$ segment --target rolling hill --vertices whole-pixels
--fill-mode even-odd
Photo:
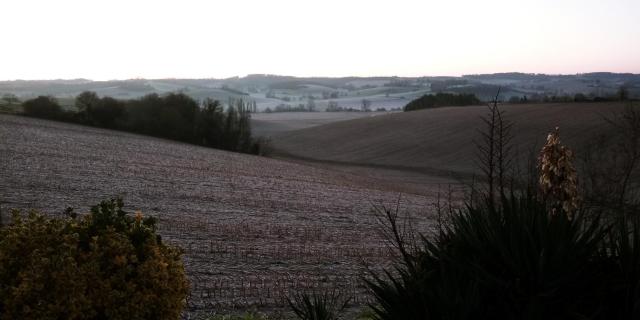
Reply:
[[[256,113],[251,115],[252,133],[257,136],[266,136],[268,137],[281,132],[297,130],[335,122],[348,120],[366,117],[370,117],[385,114],[385,112],[286,112],[282,113]]]
[[[430,174],[467,177],[477,172],[474,155],[476,148],[474,142],[479,138],[478,131],[483,125],[481,118],[489,112],[486,106],[469,107],[451,107],[391,114],[332,123],[305,129],[277,134],[272,138],[276,149],[280,156],[342,164],[374,166],[417,171]],[[532,146],[537,151],[550,131],[560,126],[562,140],[568,145],[578,151],[598,133],[608,128],[602,118],[624,108],[622,103],[566,103],[555,104],[504,105],[500,107],[505,113],[505,118],[514,123],[514,145],[522,158],[531,153]]]
[[[375,204],[400,205],[401,209],[416,218],[415,222],[427,230],[435,217],[425,210],[433,201],[424,187],[418,188],[373,176],[356,172],[334,171],[303,164],[212,149],[141,135],[58,122],[0,114],[0,217],[8,221],[10,208],[37,209],[49,214],[61,214],[66,207],[74,207],[82,214],[101,200],[113,197],[123,197],[128,210],[139,210],[159,219],[159,232],[165,240],[184,249],[186,270],[192,286],[185,317],[195,319],[223,310],[260,310],[286,307],[286,295],[291,292],[300,292],[321,284],[322,288],[347,290],[355,296],[351,305],[364,306],[370,296],[360,280],[367,274],[361,262],[366,261],[376,268],[388,265],[390,259],[386,244],[376,231],[379,226],[371,207]]]

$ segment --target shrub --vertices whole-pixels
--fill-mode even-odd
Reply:
[[[69,209],[65,218],[50,218],[33,211],[25,218],[15,211],[11,223],[0,229],[0,319],[178,319],[185,302],[188,286],[183,267],[180,250],[163,244],[156,232],[156,220],[151,217],[143,218],[139,211],[134,218],[122,210],[123,204],[121,200],[110,200],[93,207],[90,214],[78,217]]]

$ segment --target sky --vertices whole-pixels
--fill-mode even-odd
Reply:
[[[333,0],[250,0],[209,1],[185,0],[174,1],[118,0],[0,0],[0,79],[68,79],[85,78],[95,80],[146,78],[222,78],[252,74],[271,74],[301,76],[425,76],[507,72],[570,74],[600,71],[640,73],[640,0],[483,0],[416,1],[404,0],[381,1]]]

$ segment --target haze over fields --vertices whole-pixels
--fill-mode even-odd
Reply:
[[[93,81],[82,79],[70,80],[22,81],[0,81],[0,95],[13,94],[23,99],[32,98],[39,95],[50,95],[60,98],[61,103],[71,108],[73,104],[73,98],[84,91],[92,91],[101,96],[108,96],[121,99],[130,99],[153,93],[182,92],[198,100],[210,98],[226,103],[230,98],[256,102],[259,111],[298,108],[325,111],[331,102],[340,108],[361,110],[363,100],[371,101],[370,110],[382,108],[389,110],[401,108],[412,100],[426,94],[441,92],[472,93],[484,101],[492,100],[499,88],[501,93],[499,99],[506,101],[512,98],[536,99],[545,96],[552,97],[572,96],[582,94],[586,97],[601,97],[615,94],[621,87],[625,87],[632,98],[640,98],[640,74],[602,72],[571,75],[555,75],[512,73],[436,77],[432,76],[416,77],[360,77],[328,78],[318,77],[300,78],[288,76],[264,75],[253,75],[223,79],[143,79],[104,81]]]

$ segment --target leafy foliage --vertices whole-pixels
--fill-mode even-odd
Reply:
[[[188,285],[181,260],[181,250],[163,244],[156,232],[155,219],[151,217],[143,218],[139,211],[134,218],[122,210],[123,204],[121,200],[104,201],[92,208],[90,215],[78,216],[71,210],[67,210],[68,218],[50,218],[33,211],[25,219],[15,210],[12,223],[0,229],[0,319],[178,319],[188,292]]]

